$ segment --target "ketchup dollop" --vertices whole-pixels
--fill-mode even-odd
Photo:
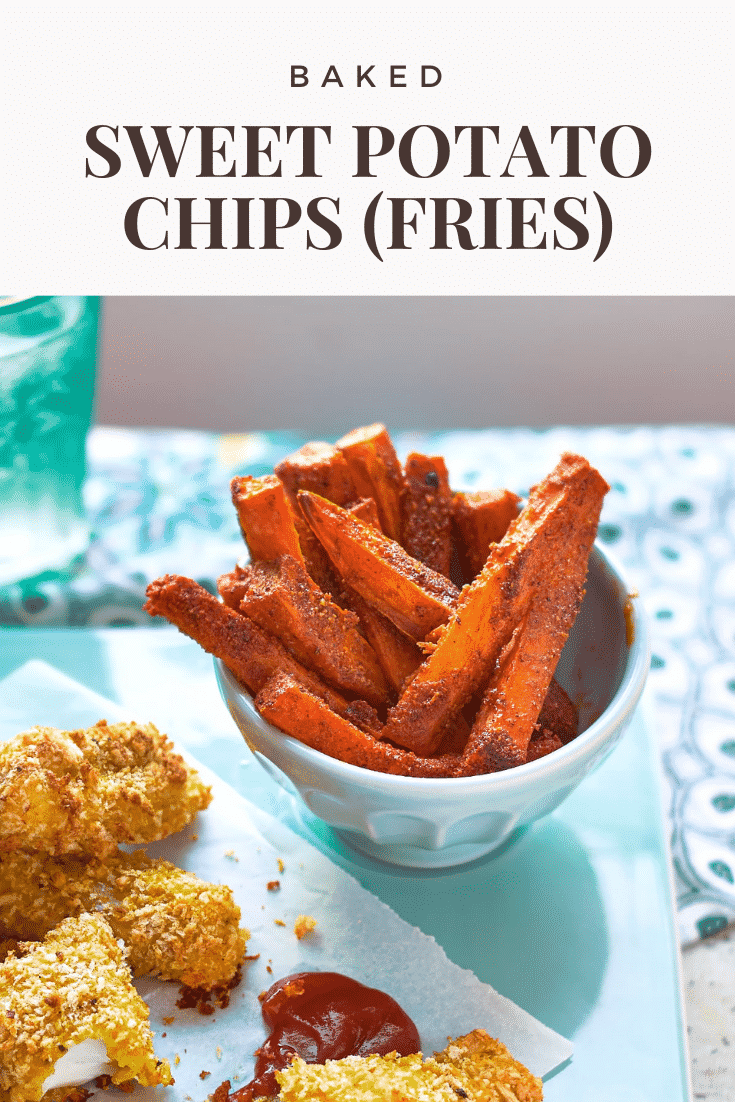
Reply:
[[[401,1056],[416,1053],[420,1048],[419,1034],[413,1022],[393,998],[341,974],[304,972],[288,976],[273,984],[262,999],[262,1015],[271,1035],[256,1053],[255,1076],[251,1082],[230,1095],[231,1102],[249,1102],[256,1097],[277,1095],[279,1088],[274,1072],[289,1065],[293,1056],[298,1055],[308,1063],[323,1063],[328,1059],[340,1059],[350,1055],[387,1054],[396,1050]]]

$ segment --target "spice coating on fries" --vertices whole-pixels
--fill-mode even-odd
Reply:
[[[466,777],[525,764],[558,750],[577,734],[577,711],[552,675],[583,598],[588,561],[607,484],[583,457],[565,453],[549,475],[532,488],[525,508],[511,490],[452,493],[444,459],[412,453],[402,471],[385,428],[378,423],[347,433],[335,446],[313,442],[282,461],[276,469],[293,522],[288,539],[297,540],[299,554],[284,553],[283,524],[260,527],[257,561],[219,579],[224,607],[189,579],[167,577],[149,585],[147,611],[163,615],[221,659],[252,694],[262,716],[286,733],[327,754],[363,768],[418,777]],[[233,481],[234,499],[245,480]]]
[[[238,679],[254,694],[277,672],[286,671],[327,701],[332,709],[341,715],[350,714],[354,720],[372,725],[374,712],[365,701],[356,711],[345,698],[295,660],[277,639],[261,629],[251,620],[220,603],[193,580],[179,576],[168,575],[151,583],[147,589],[148,599],[144,608],[152,615],[162,615],[197,642],[206,650],[222,660]]]
[[[375,501],[382,531],[396,541],[401,539],[402,518],[401,499],[404,483],[400,464],[391,440],[384,425],[378,423],[353,430],[337,441],[337,447],[345,458],[357,493],[363,497],[370,497]],[[328,499],[340,504],[335,497],[325,494]]]
[[[101,857],[113,852],[119,843],[143,843],[161,839],[185,827],[211,800],[210,790],[186,764],[167,737],[150,724],[120,723],[108,724],[103,720],[90,729],[65,732],[49,727],[39,727],[18,735],[0,747],[0,853],[18,849],[41,850],[55,855],[80,854]]]
[[[63,919],[87,912],[98,912],[106,919],[115,937],[123,940],[128,950],[128,963],[135,976],[149,975],[195,987],[215,988],[229,983],[245,956],[249,931],[239,928],[240,910],[227,886],[208,883],[164,860],[151,858],[144,853],[119,851],[102,861],[71,858],[56,858],[41,854],[12,853],[0,857],[0,934],[23,941],[40,940]]]
[[[454,494],[452,501],[452,522],[455,534],[455,543],[466,572],[473,579],[481,570],[487,558],[492,544],[502,540],[512,520],[517,516],[521,506],[521,499],[509,490],[460,492]]]
[[[310,442],[287,457],[276,467],[275,473],[282,481],[286,496],[293,510],[295,527],[304,561],[311,576],[324,592],[334,592],[336,583],[328,557],[321,544],[302,515],[297,503],[297,493],[303,489],[316,493],[343,506],[353,502],[360,496],[355,488],[345,458],[337,448],[324,442]]]
[[[299,505],[325,549],[333,565],[346,583],[412,639],[423,639],[432,629],[447,621],[460,593],[452,582],[410,556],[400,545],[339,507],[314,494],[301,492],[298,497]]]
[[[331,711],[324,701],[310,692],[295,679],[286,674],[279,674],[266,684],[255,699],[256,706],[263,717],[281,730],[315,749],[351,764],[388,773],[413,776],[450,776],[457,762],[455,755],[444,758],[423,758],[379,740],[368,731],[362,731],[342,717]]]
[[[286,498],[283,485],[275,475],[268,475],[258,478],[246,476],[233,478],[231,485],[232,500],[237,512],[242,534],[247,544],[253,561],[273,559],[278,554],[288,554],[303,562],[302,555],[291,508]]]
[[[0,964],[0,1098],[4,1102],[39,1102],[44,1093],[44,1083],[53,1072],[57,1059],[73,1046],[91,1038],[105,1043],[109,1060],[118,1066],[111,1076],[114,1083],[126,1083],[135,1079],[143,1085],[169,1084],[173,1081],[168,1062],[157,1060],[153,1051],[148,1008],[135,990],[123,954],[103,917],[87,914],[66,920],[54,929],[41,944],[22,944]]]
[[[340,607],[331,597],[320,590],[300,563],[286,555],[274,562],[255,564],[239,572],[239,610],[265,630],[277,635],[304,665],[314,670],[339,689],[378,705],[387,702],[388,686],[375,653],[359,629],[359,620],[356,614]]]
[[[447,721],[490,676],[503,651],[526,616],[533,599],[543,592],[556,565],[578,583],[573,600],[581,600],[588,556],[607,484],[582,458],[567,455],[544,481],[532,489],[528,504],[490,555],[480,575],[462,594],[455,613],[441,633],[435,649],[428,656],[389,715],[384,736],[416,753],[430,753],[438,744]],[[525,711],[522,717],[530,732],[537,720],[556,662],[548,670],[546,686],[534,714]],[[485,773],[476,755],[471,768]]]
[[[407,458],[405,468],[405,487],[402,501],[403,517],[402,546],[414,557],[442,575],[449,576],[451,557],[451,535],[452,495],[449,485],[447,468],[442,457],[429,457],[412,452]]]

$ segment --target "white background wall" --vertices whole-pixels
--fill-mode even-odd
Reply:
[[[97,421],[102,424],[197,427],[229,431],[283,428],[334,436],[354,425],[382,419],[393,429],[601,423],[735,422],[735,382],[733,374],[733,298],[721,297],[308,297],[112,297],[105,300],[102,350],[97,399]]]

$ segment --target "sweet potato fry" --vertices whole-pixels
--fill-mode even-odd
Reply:
[[[401,540],[401,494],[403,486],[403,475],[394,447],[385,426],[379,423],[352,430],[337,441],[337,447],[345,457],[358,495],[373,498],[376,502],[382,531],[392,539],[397,541]],[[328,494],[321,494],[331,500]],[[316,493],[322,492],[313,488]]]
[[[421,652],[413,641],[395,627],[393,623],[371,606],[352,588],[343,585],[340,595],[340,604],[357,612],[364,633],[377,656],[381,667],[394,693],[398,695],[406,678],[414,672],[422,660]],[[374,499],[364,498],[346,507],[349,513],[381,532],[380,521]],[[470,733],[468,727],[465,737]]]
[[[429,631],[447,620],[458,599],[459,591],[448,579],[413,559],[400,545],[357,519],[346,511],[314,494],[301,492],[298,500],[304,514],[346,584],[387,617],[402,631],[416,640],[424,638]]]
[[[560,684],[553,677],[529,743],[526,760],[533,761],[550,753],[575,738],[578,732],[578,713],[574,705]]]
[[[403,525],[401,542],[405,550],[415,558],[439,573],[449,576],[451,556],[451,529],[452,497],[445,463],[443,457],[429,457],[416,453],[408,455],[405,466],[405,485],[402,498]]]
[[[246,590],[246,579],[249,567],[243,567],[237,564],[232,572],[220,576],[217,582],[217,588],[225,605],[236,612],[240,612],[240,604]]]
[[[252,620],[221,603],[193,580],[175,575],[167,575],[150,583],[147,588],[147,601],[143,608],[151,615],[162,615],[182,632],[195,640],[208,652],[220,658],[253,695],[257,693],[264,683],[277,672],[285,671],[326,701],[332,709],[342,715],[350,715],[358,722],[377,727],[377,717],[368,705],[360,701],[351,703],[295,660],[280,642],[256,625]]]
[[[311,580],[303,565],[289,556],[283,556],[275,562],[255,564],[241,572],[239,610],[265,630],[276,636],[299,661],[339,689],[362,698],[377,706],[388,703],[388,685],[375,653],[359,629],[360,621],[356,614],[340,607]]]
[[[280,462],[275,468],[275,473],[279,477],[290,494],[295,496],[299,490],[307,490],[343,506],[359,498],[371,494],[356,490],[346,459],[339,449],[325,442],[315,441],[306,444]]]
[[[536,587],[527,613],[514,634],[512,642],[492,675],[471,733],[465,756],[465,767],[469,773],[484,773],[508,768],[526,761],[530,741],[560,655],[583,598],[588,556],[594,541],[603,496],[608,487],[598,475],[597,494],[583,514],[571,524],[565,539],[565,555],[550,556],[544,571],[543,586]]]
[[[346,507],[347,511],[358,519],[365,523],[370,525],[378,531],[382,531],[378,512],[376,504],[373,498],[361,498]]]
[[[377,657],[381,667],[396,697],[400,692],[405,681],[418,667],[422,659],[421,652],[414,642],[396,628],[393,623],[371,606],[357,593],[352,589],[346,588],[345,600],[358,616],[363,630]]]
[[[248,476],[232,478],[231,487],[232,500],[237,512],[241,530],[253,561],[277,559],[280,555],[286,554],[303,561],[292,509],[286,498],[283,483],[274,475],[267,475],[256,478]]]
[[[493,551],[476,581],[464,589],[454,614],[441,633],[436,646],[409,683],[390,714],[382,736],[419,754],[430,754],[436,747],[451,715],[460,710],[478,688],[486,681],[520,621],[524,621],[533,597],[547,585],[549,576],[560,579],[568,575],[582,590],[589,548],[607,483],[583,458],[566,454],[551,474],[532,490],[528,504]],[[545,693],[545,689],[530,722],[533,727]],[[559,555],[559,545],[564,546],[565,554]]]
[[[340,451],[328,443],[315,441],[308,443],[281,461],[274,470],[284,485],[286,496],[294,512],[295,524],[303,557],[309,574],[323,591],[335,595],[338,588],[327,554],[307,523],[297,505],[296,497],[299,490],[309,490],[341,505],[346,505],[360,496],[355,490],[346,461]]]
[[[368,732],[360,730],[346,719],[332,711],[324,700],[320,698],[288,674],[277,674],[265,684],[255,698],[255,704],[262,717],[287,734],[293,736],[314,749],[348,763],[376,771],[410,776],[433,777],[451,776],[458,760],[455,755],[441,758],[423,758],[380,741]]]
[[[511,522],[519,512],[521,499],[509,490],[454,493],[452,501],[452,523],[456,547],[458,548],[461,565],[467,579],[472,580],[482,568],[487,558],[491,545],[502,540]]]

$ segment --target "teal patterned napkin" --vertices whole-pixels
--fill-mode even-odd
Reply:
[[[559,428],[542,431],[519,429],[395,435],[399,454],[414,450],[445,455],[454,489],[478,489],[504,485],[522,494],[554,465],[562,449],[580,452],[599,468],[613,487],[605,502],[599,537],[624,566],[631,585],[643,595],[652,626],[653,656],[649,682],[654,726],[662,757],[683,945],[709,936],[735,920],[735,428],[676,426],[631,428]],[[268,473],[281,457],[304,442],[292,434],[213,435],[196,432],[96,428],[90,435],[85,496],[94,534],[87,554],[66,576],[44,575],[0,590],[0,624],[23,626],[90,626],[153,624],[141,610],[146,582],[164,573],[186,573],[214,591],[216,576],[230,568],[243,549],[229,494],[229,479],[235,472]]]

